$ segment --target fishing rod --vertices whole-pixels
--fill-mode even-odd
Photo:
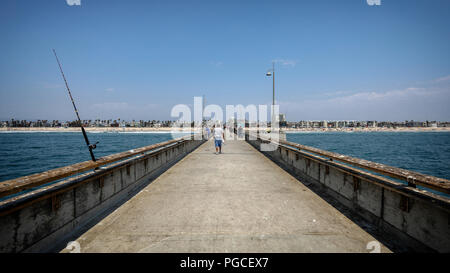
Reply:
[[[100,142],[96,142],[95,144],[90,144],[90,143],[85,130],[83,126],[77,109],[74,101],[69,87],[64,74],[60,63],[56,53],[55,49],[52,50],[54,54],[63,78],[72,103],[77,117],[78,118],[78,122],[81,128],[86,144],[89,150],[92,161],[96,161],[93,151],[96,147],[96,145]]]

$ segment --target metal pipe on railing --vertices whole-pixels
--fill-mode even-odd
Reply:
[[[190,141],[191,136],[187,137],[185,136],[179,138],[160,143],[155,144],[119,153],[110,155],[97,159],[97,161],[86,161],[71,165],[46,171],[44,172],[30,175],[0,182],[0,197],[4,197],[51,182],[78,174],[90,170],[94,170],[99,167],[138,155],[143,154],[152,150],[182,141]]]
[[[440,178],[419,173],[370,161],[339,154],[295,143],[282,140],[279,140],[278,143],[290,146],[300,150],[315,154],[324,157],[335,160],[361,168],[367,170],[383,175],[389,176],[389,177],[402,180],[408,183],[409,186],[414,187],[417,185],[444,193],[450,194],[450,181],[446,179]],[[265,139],[258,136],[258,139],[272,142],[276,144],[277,143],[269,139]]]

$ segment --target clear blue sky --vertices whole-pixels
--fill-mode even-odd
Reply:
[[[271,104],[272,80],[264,76],[273,60],[277,60],[277,101],[289,120],[338,120],[347,119],[370,120],[450,120],[450,0],[382,0],[380,6],[369,6],[365,0],[348,0],[268,1],[260,0],[220,1],[216,0],[200,1],[169,1],[81,0],[81,6],[69,6],[65,0],[14,1],[2,0],[0,12],[0,119],[75,119],[74,114],[51,49],[56,49],[83,119],[170,119],[170,110],[176,103],[193,104],[193,97],[205,95],[208,104]]]

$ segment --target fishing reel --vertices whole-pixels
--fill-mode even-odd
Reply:
[[[100,142],[97,141],[96,143],[92,144],[91,144],[88,146],[90,150],[94,150],[96,147],[96,145]]]

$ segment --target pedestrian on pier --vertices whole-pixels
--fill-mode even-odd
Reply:
[[[211,138],[210,137],[210,130],[209,126],[206,126],[206,131],[207,139]]]
[[[243,137],[243,129],[241,125],[239,125],[238,132],[238,136],[241,140]]]
[[[224,142],[224,131],[221,127],[219,123],[213,126],[213,134],[215,145],[216,150],[216,154],[221,153],[222,153],[222,145]]]

